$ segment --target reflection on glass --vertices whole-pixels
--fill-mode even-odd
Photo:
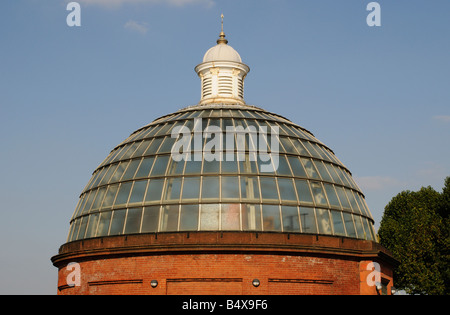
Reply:
[[[330,234],[332,233],[329,215],[328,210],[320,209],[316,209],[317,222],[320,234]]]
[[[202,199],[218,199],[219,197],[220,190],[219,181],[219,177],[203,177],[202,186]]]
[[[203,204],[201,205],[200,226],[200,230],[218,230],[219,228],[219,221],[220,205],[218,204]]]
[[[347,236],[352,237],[356,237],[356,233],[351,213],[343,212],[343,215],[345,227],[347,232]]]
[[[277,205],[262,205],[263,221],[263,230],[266,231],[281,231],[280,212],[279,206]]]
[[[180,230],[187,231],[194,231],[198,229],[198,225],[199,207],[198,205],[182,205],[181,207],[180,222]]]
[[[153,157],[149,157],[151,158],[144,158],[141,164],[140,165],[138,170],[136,174],[136,178],[139,178],[144,177],[144,178],[148,177],[153,164],[155,158]]]
[[[86,238],[95,237],[97,226],[98,221],[99,213],[95,213],[95,214],[90,215],[88,227],[86,233]]]
[[[243,230],[261,230],[261,207],[260,205],[248,204],[242,204],[242,222]]]
[[[182,201],[191,200],[197,200],[199,199],[200,187],[200,177],[185,177],[184,179],[182,197]]]
[[[241,193],[242,199],[256,200],[260,200],[259,186],[257,177],[241,177]]]
[[[334,230],[334,234],[337,235],[341,235],[345,236],[345,231],[342,218],[341,216],[341,212],[335,211],[332,210],[331,213],[333,224]]]
[[[281,200],[284,201],[297,201],[297,198],[294,187],[294,183],[292,179],[290,178],[278,178],[278,183],[280,194]]]
[[[178,177],[176,178],[168,178],[166,182],[165,194],[164,200],[179,200],[180,196],[181,188],[181,184],[182,178]]]
[[[339,186],[337,186],[335,187],[340,201],[343,208],[346,209],[351,209],[350,204],[348,200],[344,191],[343,187]]]
[[[327,205],[327,201],[324,194],[322,186],[320,182],[311,182],[311,187],[314,198],[316,205],[326,206]]]
[[[313,199],[311,193],[308,183],[306,180],[295,180],[296,187],[298,196],[301,203],[308,203],[312,204],[313,203]]]
[[[131,208],[133,209],[128,209],[127,218],[126,216],[125,232],[123,233],[128,234],[139,233],[140,229],[142,213],[142,208]]]
[[[164,183],[164,179],[151,179],[150,182],[148,186],[147,193],[145,199],[146,202],[153,202],[160,201]]]
[[[278,200],[278,193],[277,188],[274,177],[260,177],[260,181],[262,198],[265,199],[270,199],[274,200],[274,199]]]
[[[340,204],[338,199],[334,188],[333,185],[325,183],[324,184],[325,190],[329,201],[331,206],[339,207],[340,209]]]
[[[222,184],[221,189],[222,195],[222,199],[239,199],[239,179],[236,175],[236,177],[232,176],[222,176]]]
[[[124,225],[126,211],[124,210],[115,210],[113,213],[110,230],[109,235],[118,235],[122,234],[123,229]]]
[[[301,227],[302,233],[317,233],[316,222],[315,224],[314,208],[300,207],[299,209],[300,215]]]
[[[158,225],[159,221],[160,210],[160,206],[150,206],[144,208],[144,211],[142,223],[142,228],[141,233],[144,233],[157,232]]]
[[[141,203],[143,202],[144,196],[147,186],[147,181],[136,181],[133,186],[133,188],[129,199],[129,203]]]
[[[306,177],[306,173],[300,161],[297,157],[292,156],[288,156],[288,159],[292,169],[294,176],[305,177]]]
[[[221,230],[240,230],[240,205],[238,204],[222,204],[221,221]]]
[[[307,173],[309,178],[311,178],[320,179],[320,178],[315,168],[310,159],[301,158],[303,164]]]
[[[126,204],[127,203],[130,192],[132,186],[132,182],[128,182],[126,183],[122,183],[120,187],[119,191],[116,198],[115,205],[115,206],[122,205]]]
[[[161,222],[160,231],[177,231],[178,229],[179,205],[167,205],[169,206],[164,206],[162,207],[161,218]]]
[[[355,225],[357,232],[358,236],[356,236],[360,239],[365,239],[366,237],[365,233],[363,229],[361,220],[361,216],[356,216],[355,214],[354,219]]]
[[[166,170],[167,166],[170,156],[158,156],[154,164],[151,174],[151,176],[160,176],[164,175]]]
[[[299,216],[297,207],[283,206],[281,208],[282,215],[283,229],[284,232],[300,232],[299,220]]]

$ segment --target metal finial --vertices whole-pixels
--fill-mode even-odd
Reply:
[[[217,40],[217,44],[227,44],[229,40],[225,39],[225,34],[223,30],[223,20],[224,16],[225,15],[221,14],[221,32],[219,36],[219,39]]]

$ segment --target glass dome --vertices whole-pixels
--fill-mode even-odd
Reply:
[[[217,105],[192,106],[162,117],[136,131],[111,151],[109,155],[98,167],[82,193],[71,220],[68,242],[88,238],[127,234],[193,231],[251,231],[334,235],[361,239],[374,240],[373,219],[365,202],[363,194],[352,178],[351,174],[328,147],[315,138],[313,134],[283,117],[249,105]],[[180,126],[194,131],[194,123],[201,118],[203,131],[208,126],[216,126],[225,131],[227,126],[247,128],[245,152],[239,159],[236,141],[231,155],[235,158],[206,160],[182,159],[177,162],[171,155],[171,150],[178,138],[171,138],[172,130]],[[279,145],[278,168],[271,172],[262,171],[262,167],[268,163],[248,145],[254,139],[250,127],[279,127],[279,135],[269,134],[257,140],[266,142],[269,152],[274,137]],[[192,152],[199,148],[204,152],[212,138],[204,137],[202,147],[191,146]]]

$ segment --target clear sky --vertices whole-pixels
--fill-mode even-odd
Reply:
[[[197,103],[200,98],[200,82],[194,71],[207,49],[214,45],[220,31],[220,13],[225,15],[225,32],[230,43],[252,69],[246,79],[245,102],[282,115],[312,132],[331,149],[350,170],[363,191],[378,228],[384,208],[391,198],[403,190],[414,190],[430,185],[441,192],[445,177],[450,175],[450,0],[381,0],[381,26],[369,27],[366,22],[368,0],[78,0],[81,7],[81,26],[69,27],[66,22],[68,0],[2,0],[0,4],[0,227],[0,294],[56,294],[57,269],[49,261],[66,239],[70,219],[80,194],[92,173],[112,149],[131,133],[160,116]]]

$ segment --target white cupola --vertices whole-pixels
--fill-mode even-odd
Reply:
[[[228,104],[245,104],[244,97],[244,80],[250,69],[248,66],[243,63],[241,58],[235,49],[228,45],[228,41],[225,37],[223,30],[223,14],[222,17],[222,27],[221,32],[217,41],[217,45],[209,49],[205,54],[203,58],[203,62],[194,68],[201,80],[201,99],[199,104],[209,104],[213,103]]]

